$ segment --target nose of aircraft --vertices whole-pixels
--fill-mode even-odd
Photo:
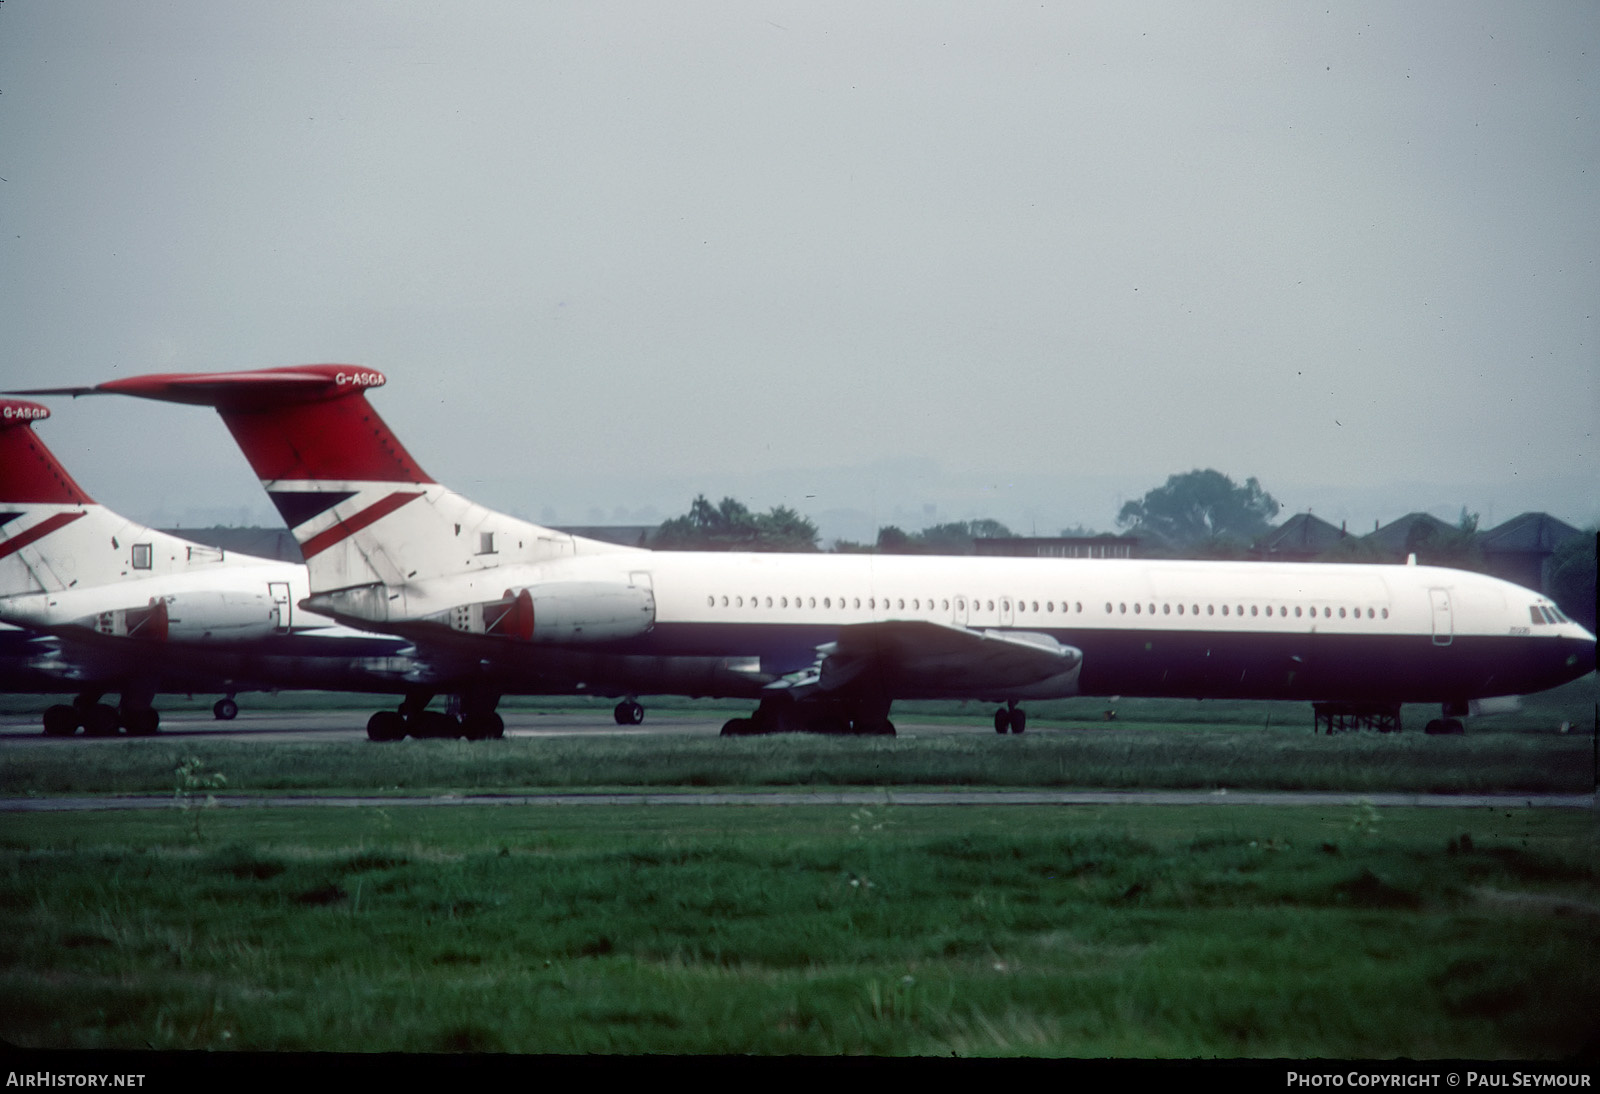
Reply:
[[[1576,635],[1562,643],[1567,652],[1565,681],[1581,678],[1596,669],[1597,643],[1596,636],[1580,626],[1574,625]]]

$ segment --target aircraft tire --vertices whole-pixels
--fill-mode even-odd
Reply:
[[[157,734],[159,727],[159,713],[152,708],[147,707],[123,712],[121,718],[129,736],[151,736]]]
[[[404,738],[406,731],[405,719],[395,711],[381,710],[371,716],[367,724],[367,733],[370,740],[376,742],[398,741]]]
[[[1012,735],[1019,735],[1025,732],[1027,716],[1025,710],[1017,707],[1009,711],[1009,727]]]
[[[458,720],[445,713],[437,711],[424,710],[415,714],[408,721],[407,726],[412,736],[420,738],[447,739],[461,736],[461,726]]]
[[[107,704],[98,703],[84,711],[84,729],[87,736],[103,737],[118,735],[120,728],[120,723],[116,709]]]
[[[614,711],[614,721],[620,726],[641,724],[644,718],[644,709],[638,702],[630,700],[625,700],[618,703]]]
[[[851,725],[844,717],[837,715],[824,715],[811,720],[807,727],[810,732],[823,735],[845,735],[854,732]]]
[[[48,736],[74,736],[81,722],[79,713],[75,707],[65,704],[56,704],[46,709],[43,715],[43,733]]]
[[[233,700],[226,697],[217,701],[212,708],[215,720],[230,721],[236,718],[239,709],[237,703]]]
[[[720,735],[724,737],[745,736],[754,734],[753,720],[748,718],[736,718],[728,720],[723,726]]]
[[[464,716],[461,723],[461,728],[466,739],[475,741],[504,738],[504,720],[495,712],[491,711],[474,715]]]
[[[994,728],[996,733],[1002,735],[1006,734],[1010,727],[1010,711],[1004,707],[996,709],[993,720]]]

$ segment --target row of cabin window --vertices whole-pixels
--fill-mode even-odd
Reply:
[[[1389,618],[1389,609],[1359,608],[1348,609],[1341,607],[1336,610],[1338,618],[1361,618],[1364,609],[1367,619]],[[1257,618],[1263,613],[1267,616],[1289,617],[1289,607],[1251,605],[1249,615]],[[908,607],[905,598],[884,598],[883,610],[904,610]],[[974,598],[972,610],[994,612],[997,603],[992,599],[986,601]],[[745,607],[744,596],[720,597],[721,607]],[[789,598],[766,596],[765,607],[789,608]],[[1105,608],[1107,614],[1128,614],[1128,604],[1107,602]],[[1040,611],[1039,601],[1017,601],[1017,610],[1021,612]],[[1081,602],[1062,602],[1059,609],[1064,615],[1075,609],[1080,614],[1084,610]],[[1304,612],[1309,611],[1311,619],[1317,617],[1317,608],[1297,606],[1293,609],[1294,618],[1305,618]],[[796,597],[794,603],[795,608],[817,607],[817,599]],[[1162,604],[1160,610],[1163,615],[1174,615],[1173,604]],[[921,598],[912,598],[910,608],[914,611],[922,611]],[[1134,615],[1145,614],[1145,606],[1134,602],[1132,609]],[[1325,605],[1322,610],[1323,618],[1333,618],[1335,609]],[[834,607],[833,597],[824,597],[821,604],[825,610]],[[1044,603],[1044,612],[1052,613],[1058,610],[1054,601]],[[749,597],[750,607],[762,607],[762,597]],[[1242,605],[1233,605],[1233,614],[1244,617],[1246,608]],[[1207,604],[1204,613],[1210,617],[1217,614],[1217,606]],[[1198,615],[1202,612],[1199,604],[1188,605],[1189,614]],[[866,608],[877,611],[877,598],[868,598]],[[940,601],[940,611],[950,611],[950,599]],[[1221,616],[1230,616],[1230,606],[1225,604],[1220,606]],[[707,596],[708,607],[717,607],[717,596]],[[1178,603],[1175,614],[1182,616],[1186,614],[1186,606]],[[854,597],[852,606],[858,610],[862,607],[862,599]],[[847,608],[846,598],[840,597],[836,605],[841,609]],[[1148,605],[1148,614],[1157,614],[1157,605],[1152,603]],[[965,611],[965,601],[957,599],[957,611]],[[1001,601],[1002,610],[1010,611],[1010,602]],[[928,598],[928,610],[934,610],[934,598]]]
[[[1344,607],[1338,607],[1337,618],[1362,618],[1364,610],[1366,619],[1389,618],[1388,608],[1355,607],[1348,610]],[[1257,605],[1250,605],[1249,612],[1250,617],[1267,616],[1289,617],[1289,608],[1281,605],[1276,607],[1269,605],[1263,608]],[[1317,617],[1318,609],[1314,606],[1304,610],[1302,606],[1294,606],[1293,613],[1294,618]],[[1322,606],[1321,611],[1323,618],[1333,618],[1336,610],[1329,606]],[[1245,613],[1245,605],[1232,605],[1233,614],[1242,617]],[[1129,611],[1127,603],[1120,603],[1116,605],[1116,614],[1125,614]],[[1173,614],[1173,605],[1163,603],[1161,607],[1161,614],[1168,615]],[[1145,614],[1143,605],[1135,602],[1132,606],[1133,614]],[[1204,613],[1209,616],[1216,614],[1216,606],[1207,604]],[[1199,615],[1201,610],[1198,604],[1189,605],[1190,614]],[[1227,617],[1230,613],[1230,605],[1220,605],[1220,614]],[[1179,603],[1176,607],[1176,615],[1185,615],[1185,605]],[[1148,607],[1148,614],[1155,615],[1158,607],[1152,602]],[[1113,603],[1106,602],[1106,614],[1113,613]]]
[[[854,598],[852,604],[847,604],[847,598],[839,597],[835,606],[834,598],[823,597],[821,606],[826,609],[837,606],[841,610],[851,607],[859,609],[863,606],[861,598]],[[764,598],[764,607],[788,608],[791,600],[785,596],[776,597],[768,596]],[[907,609],[907,602],[903,597],[895,600],[885,597],[881,606],[885,610],[893,609],[902,610]],[[720,597],[720,606],[744,607],[746,598],[739,596],[730,597],[725,595]],[[817,607],[817,598],[794,597],[793,604],[795,608]],[[763,597],[753,596],[749,598],[749,605],[754,608],[763,606]],[[923,611],[920,597],[910,600],[910,610]],[[878,610],[877,597],[867,598],[866,607],[870,610]],[[707,607],[718,606],[719,597],[707,596]],[[944,599],[939,610],[950,611],[950,600]],[[935,599],[929,597],[926,610],[934,610]],[[1047,603],[1046,611],[1056,611],[1054,603]],[[958,601],[958,610],[964,609],[964,601]],[[1063,603],[1061,609],[1064,613],[1068,610],[1068,605]],[[989,601],[989,610],[994,610],[994,601]],[[1033,610],[1039,611],[1038,602],[1034,602]],[[1019,610],[1025,610],[1025,606],[1019,601]],[[1076,606],[1078,611],[1083,611],[1081,603]],[[975,600],[975,610],[979,602]]]

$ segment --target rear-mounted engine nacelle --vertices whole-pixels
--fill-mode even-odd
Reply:
[[[628,638],[646,633],[654,626],[655,606],[652,591],[647,587],[618,582],[560,582],[507,591],[500,600],[458,606],[447,613],[449,625],[453,630],[525,642],[560,644],[584,644]]]
[[[225,642],[253,640],[270,635],[280,626],[279,605],[268,594],[239,591],[202,591],[152,598],[146,607],[121,609],[99,613],[93,619],[93,629],[102,635],[135,638],[150,641],[194,641]]]

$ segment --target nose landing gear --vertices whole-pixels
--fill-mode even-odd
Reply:
[[[993,722],[996,733],[1003,735],[1009,730],[1012,734],[1022,734],[1026,728],[1026,711],[1019,707],[1015,700],[1009,700],[1006,706],[998,708],[995,712]]]

